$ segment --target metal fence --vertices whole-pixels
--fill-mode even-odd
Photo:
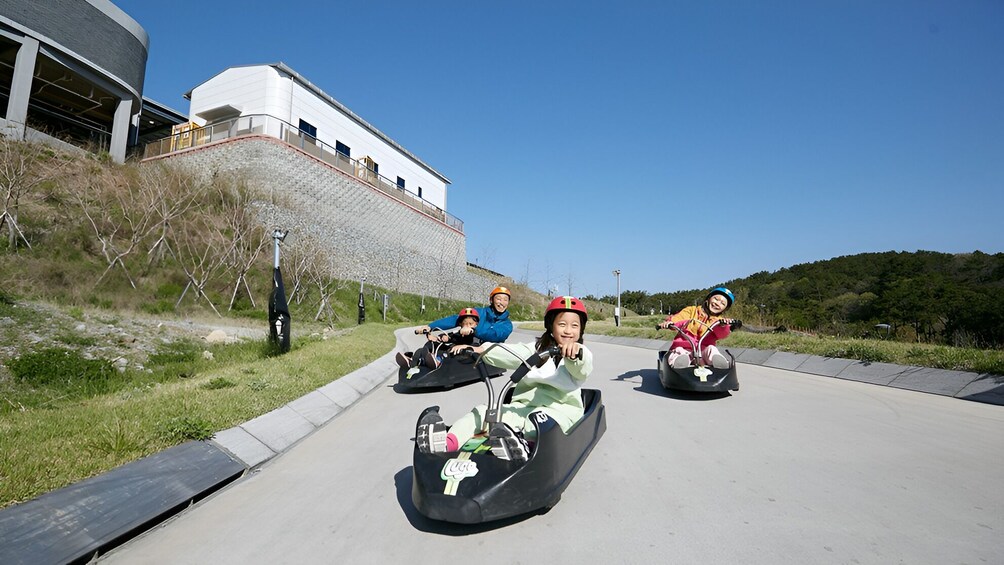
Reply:
[[[250,135],[267,135],[284,141],[397,199],[461,232],[465,229],[461,220],[403,188],[366,166],[364,162],[351,158],[287,122],[268,115],[249,115],[200,126],[192,126],[168,137],[145,144],[143,159],[156,157],[226,139]]]

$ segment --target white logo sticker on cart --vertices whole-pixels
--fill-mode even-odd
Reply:
[[[694,375],[698,377],[701,382],[707,382],[707,377],[711,375],[712,371],[705,367],[699,367],[694,370]]]
[[[467,459],[450,459],[445,464],[441,472],[441,478],[448,481],[450,480],[459,481],[469,477],[475,476],[478,472],[477,462]]]

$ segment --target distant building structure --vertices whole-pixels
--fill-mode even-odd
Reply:
[[[93,151],[107,151],[115,162],[125,161],[128,148],[170,133],[172,126],[185,121],[185,117],[176,111],[142,97],[149,43],[148,35],[140,25],[108,0],[0,0],[0,133],[26,139],[39,140],[65,147],[75,147]]]
[[[144,146],[144,161],[173,163],[201,176],[239,178],[261,194],[282,195],[279,204],[258,203],[262,222],[291,230],[287,245],[312,242],[323,250],[325,268],[342,279],[365,280],[369,284],[416,294],[468,300],[481,299],[497,282],[467,268],[464,223],[446,211],[449,179],[282,62],[230,67],[184,94],[190,102],[189,121],[175,126],[173,134]]]
[[[378,180],[444,211],[447,207],[447,178],[282,62],[269,64],[230,67],[194,88],[184,96],[191,101],[189,113],[192,122],[200,127],[215,124],[231,124],[238,130],[277,136],[318,157],[326,157],[330,162],[347,170],[349,160],[359,163],[361,167],[353,167],[353,173],[373,184]]]

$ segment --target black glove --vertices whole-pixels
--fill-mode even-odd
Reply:
[[[737,329],[742,327],[742,323],[741,320],[735,319],[737,320],[733,320],[730,324],[730,329],[733,331]]]

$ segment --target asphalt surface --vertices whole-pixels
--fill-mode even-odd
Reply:
[[[586,386],[602,390],[609,428],[558,503],[550,512],[479,526],[450,525],[426,519],[411,505],[411,461],[415,420],[423,408],[437,403],[448,422],[485,400],[486,388],[476,384],[440,393],[403,395],[393,391],[396,375],[392,368],[372,391],[358,396],[310,434],[273,433],[258,454],[261,464],[241,478],[160,525],[98,559],[101,563],[440,563],[471,559],[480,563],[883,563],[1004,563],[1004,488],[1004,408],[997,405],[753,364],[739,364],[740,391],[711,397],[666,392],[658,382],[654,350],[589,340],[596,366]],[[249,458],[254,440],[229,444]],[[529,340],[529,334],[518,332],[509,341]]]

